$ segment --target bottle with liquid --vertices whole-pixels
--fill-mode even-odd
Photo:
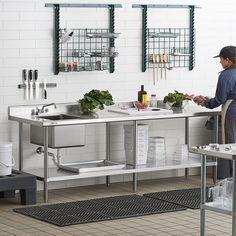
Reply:
[[[141,102],[142,102],[142,100],[143,94],[147,94],[147,93],[144,89],[144,85],[141,85],[141,89],[142,90],[138,91],[138,101]]]
[[[147,92],[145,91],[143,91],[142,96],[142,101],[140,102],[144,103],[147,103]]]
[[[156,107],[157,105],[157,101],[156,94],[151,94],[150,101],[150,105],[149,103],[150,107]]]

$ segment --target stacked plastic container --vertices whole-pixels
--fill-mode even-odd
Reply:
[[[142,165],[146,164],[147,160],[148,144],[148,125],[146,124],[138,124],[137,127],[137,142],[136,165]],[[124,140],[125,150],[126,160],[126,164],[131,165],[133,165],[134,144],[134,137],[133,132],[134,126],[132,125],[124,125]]]
[[[173,156],[173,160],[178,161],[183,161],[188,160],[188,146],[185,144],[179,144],[175,146],[177,147],[176,148]]]
[[[233,187],[233,179],[231,178],[227,178],[218,182],[218,185],[215,186],[211,188],[209,188],[209,192],[208,193],[210,198],[211,195],[214,203],[214,204],[218,205],[227,209],[232,210],[232,205]]]
[[[148,163],[155,163],[159,161],[165,161],[166,157],[166,150],[165,143],[165,139],[164,137],[156,136],[155,137],[151,137],[149,138],[148,149]]]

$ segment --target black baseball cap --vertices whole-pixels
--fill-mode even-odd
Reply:
[[[212,57],[215,58],[219,57],[228,58],[232,58],[236,57],[236,47],[234,46],[225,46],[227,47],[223,47],[220,52],[219,55]]]

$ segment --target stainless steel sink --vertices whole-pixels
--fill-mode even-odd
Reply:
[[[51,148],[60,148],[69,147],[84,146],[85,144],[85,125],[71,125],[67,124],[69,125],[57,126],[52,126],[48,128],[48,146]],[[31,124],[30,131],[30,139],[31,143],[43,146],[44,145],[43,136],[43,128],[38,126],[32,125]],[[78,119],[79,117],[66,114],[57,114],[53,115],[50,115],[38,116],[38,118],[46,119],[51,120],[61,120]]]
[[[51,120],[63,120],[72,119],[76,119],[80,118],[75,116],[64,114],[60,114],[56,115],[52,115],[38,116],[38,118],[46,119]]]

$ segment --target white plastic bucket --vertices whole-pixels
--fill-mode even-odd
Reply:
[[[0,176],[10,175],[12,172],[12,167],[14,166],[15,162],[12,156],[12,143],[0,142]]]

